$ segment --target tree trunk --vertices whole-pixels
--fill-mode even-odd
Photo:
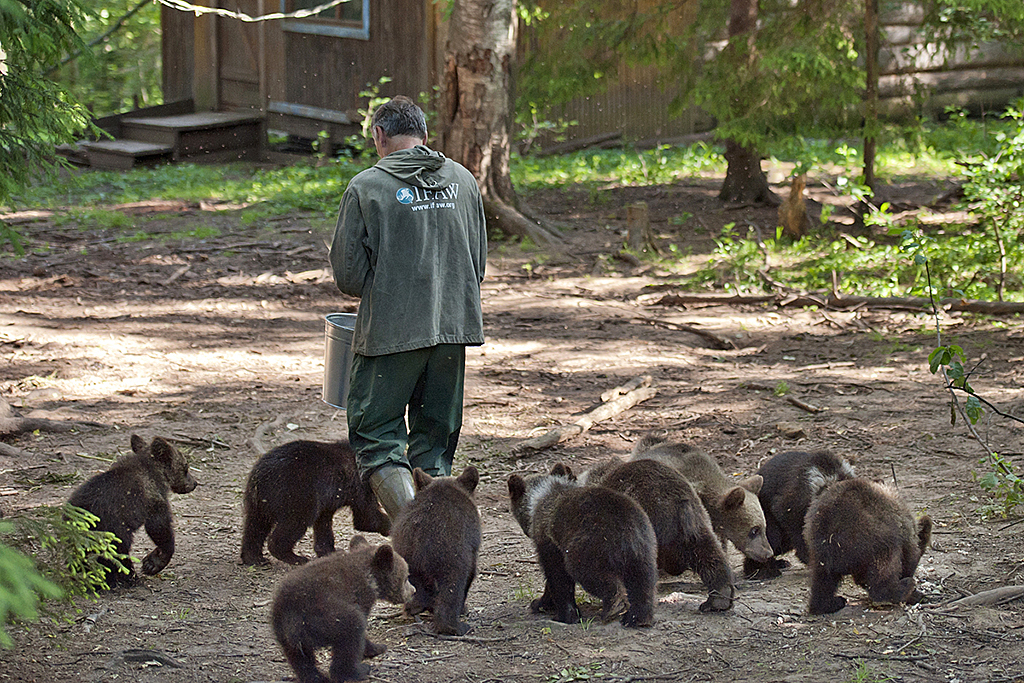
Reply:
[[[442,84],[442,99],[438,136],[440,150],[447,156],[463,164],[475,177],[480,188],[490,225],[507,234],[529,237],[536,242],[552,244],[561,241],[555,234],[521,214],[510,177],[510,157],[512,106],[512,62],[515,52],[517,24],[514,0],[453,0]]]
[[[732,140],[725,140],[725,158],[727,162],[727,171],[719,197],[722,201],[748,203],[762,203],[777,207],[781,201],[770,189],[767,178],[761,167],[760,155],[755,151],[741,145]]]
[[[865,0],[866,76],[866,88],[864,98],[864,108],[865,116],[864,127],[865,131],[863,157],[863,167],[864,183],[874,194],[876,181],[875,175],[876,137],[878,126],[879,50],[879,13],[878,0]]]
[[[776,207],[781,201],[771,192],[766,176],[761,168],[760,155],[757,150],[745,147],[733,140],[725,140],[726,148],[725,157],[728,165],[726,175],[719,197],[723,201],[749,203],[766,203]],[[731,0],[728,32],[730,46],[726,48],[735,50],[737,42],[742,36],[746,36],[747,68],[757,59],[756,50],[756,36],[758,13],[758,0]]]

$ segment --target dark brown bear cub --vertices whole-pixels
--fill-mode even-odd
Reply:
[[[267,564],[262,547],[269,534],[268,551],[276,558],[290,564],[302,564],[309,560],[294,553],[294,547],[309,527],[313,527],[314,551],[318,557],[334,552],[333,516],[338,509],[347,505],[351,508],[354,528],[358,531],[375,532],[385,535],[390,534],[390,521],[380,507],[367,482],[361,480],[357,470],[355,455],[347,441],[326,443],[297,439],[266,452],[254,465],[249,475],[243,500],[244,523],[241,556],[244,565]]]
[[[684,442],[669,442],[649,434],[636,443],[630,460],[656,460],[676,469],[694,488],[708,513],[714,528],[724,549],[730,540],[739,552],[756,561],[763,562],[772,558],[772,551],[765,534],[765,518],[757,495],[762,483],[761,477],[755,475],[737,482],[726,476],[716,461],[709,455]]]
[[[460,621],[468,592],[477,572],[477,561],[481,539],[481,522],[473,495],[479,481],[478,469],[468,465],[459,477],[431,477],[418,467],[412,472],[416,490],[415,498],[404,506],[396,519],[393,536],[394,549],[408,562],[410,581],[416,593],[406,605],[406,611],[413,616],[429,609],[433,612],[435,632],[447,635],[463,635],[470,630],[469,625]]]
[[[838,482],[826,488],[810,506],[804,528],[804,536],[808,549],[811,584],[809,611],[813,614],[823,614],[838,611],[846,605],[846,600],[835,593],[843,576],[851,575],[856,583],[867,590],[869,598],[876,603],[912,603],[921,600],[914,578],[917,566],[931,539],[932,520],[925,514],[916,523],[908,509],[890,489],[860,478]]]
[[[169,497],[170,491],[183,494],[195,490],[197,483],[190,473],[187,459],[165,439],[156,436],[148,446],[138,435],[131,435],[132,454],[119,459],[107,470],[88,479],[73,492],[68,502],[92,513],[100,519],[95,530],[112,532],[118,539],[117,552],[127,555],[131,549],[134,532],[143,526],[156,547],[142,560],[142,572],[147,575],[157,574],[168,565],[174,553],[175,543]],[[131,584],[137,580],[131,560],[125,560],[128,575],[108,564],[108,584]]]
[[[622,612],[621,624],[633,627],[644,627],[653,625],[657,570],[656,563],[657,541],[650,521],[639,504],[624,494],[600,486],[582,487],[568,468],[559,463],[547,475],[509,476],[508,483],[512,513],[524,532],[534,541],[546,582],[543,595],[531,603],[532,612],[553,612],[555,620],[565,623],[579,623],[580,615],[575,599],[575,589],[577,582],[589,593],[602,601],[601,621],[608,622]]]
[[[701,612],[729,610],[732,606],[735,591],[734,579],[720,541],[714,532],[708,514],[693,488],[674,468],[654,460],[642,460],[623,462],[617,459],[610,459],[587,472],[585,484],[599,485],[625,494],[638,502],[650,519],[657,539],[657,566],[670,575],[677,576],[690,569],[700,576],[708,590],[709,597],[699,608]]]
[[[813,501],[827,485],[856,476],[853,468],[847,461],[827,451],[804,452],[800,451],[788,451],[773,456],[756,472],[764,480],[758,495],[765,517],[765,532],[775,557],[762,562],[749,558],[744,558],[744,572],[747,579],[764,579],[778,577],[789,562],[777,558],[793,549],[801,562],[808,565],[808,551],[803,536],[803,529],[807,511]]]
[[[377,598],[399,605],[412,595],[406,562],[386,544],[375,548],[361,536],[354,536],[348,551],[333,553],[289,572],[281,581],[271,605],[271,622],[275,636],[300,683],[327,683],[367,679],[370,667],[361,661],[382,654],[387,648],[366,638],[367,617]],[[333,649],[328,679],[316,668],[315,650],[326,647]]]

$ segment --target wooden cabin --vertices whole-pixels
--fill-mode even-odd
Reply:
[[[345,0],[311,17],[247,21],[234,16],[192,13],[161,6],[163,106],[104,118],[99,124],[119,140],[85,143],[93,164],[117,169],[159,160],[251,158],[264,146],[268,129],[311,140],[326,132],[332,145],[361,130],[359,110],[367,105],[360,93],[386,76],[393,80],[379,88],[383,96],[406,94],[412,97],[431,92],[443,55],[443,20],[433,0]],[[327,0],[223,0],[211,4],[234,14],[260,17],[276,13],[289,14],[321,6]]]
[[[385,75],[393,80],[381,89],[383,94],[407,94],[413,97],[432,90],[444,43],[438,40],[441,18],[433,0],[348,0],[313,17],[252,22],[210,14],[199,16],[162,6],[163,50],[163,85],[165,102],[193,99],[197,111],[258,111],[264,114],[267,128],[313,139],[325,129],[334,140],[357,131],[361,119],[356,111],[366,103],[358,94]],[[219,3],[222,7],[254,17],[277,13],[291,13],[323,4],[324,0],[234,0]]]

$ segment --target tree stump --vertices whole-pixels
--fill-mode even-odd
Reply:
[[[649,210],[646,202],[638,202],[626,207],[626,214],[628,233],[628,248],[635,253],[641,253],[648,250],[656,253],[660,253],[655,241],[650,225]]]

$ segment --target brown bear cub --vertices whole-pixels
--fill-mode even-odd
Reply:
[[[690,569],[698,574],[707,588],[710,597],[699,607],[701,612],[730,610],[736,592],[733,575],[720,542],[713,530],[709,517],[694,489],[675,469],[653,459],[627,462],[612,458],[593,468],[579,478],[587,485],[599,485],[625,494],[638,502],[650,519],[657,539],[657,566],[669,575],[676,576]]]
[[[847,600],[835,594],[843,575],[851,575],[856,583],[867,590],[869,598],[876,603],[916,603],[923,597],[916,589],[914,576],[918,563],[930,542],[932,522],[925,514],[916,523],[910,511],[891,489],[859,477],[838,482],[824,489],[809,508],[804,529],[804,538],[808,548],[811,588],[809,611],[813,614],[831,613],[844,608]]]
[[[297,440],[276,447],[261,456],[249,474],[243,499],[244,519],[241,558],[244,565],[260,565],[268,562],[263,553],[263,546],[269,535],[268,550],[275,558],[290,564],[303,564],[309,560],[294,553],[294,546],[304,535],[309,527],[313,527],[314,551],[318,557],[334,552],[333,516],[338,509],[347,505],[351,508],[353,525],[357,531],[390,534],[391,522],[379,505],[368,483],[359,477],[354,453],[347,441],[329,442]]]
[[[432,477],[418,467],[412,472],[416,491],[414,499],[405,505],[397,516],[393,533],[393,547],[408,563],[410,581],[416,593],[405,606],[408,614],[415,615],[427,610],[432,610],[435,632],[446,635],[463,635],[470,630],[469,625],[459,620],[464,611],[467,595],[477,571],[477,561],[481,540],[481,522],[473,495],[479,482],[478,469],[468,465],[459,477]]]
[[[406,562],[387,544],[374,548],[360,535],[352,538],[348,552],[339,552],[317,559],[291,571],[282,579],[271,605],[271,622],[275,636],[300,683],[337,683],[368,678],[369,666],[361,661],[383,654],[387,647],[373,642],[366,637],[367,617],[377,598],[399,605],[412,595]],[[318,648],[332,648],[332,658],[328,678],[317,669],[315,654]]]
[[[142,560],[142,572],[147,575],[157,574],[167,566],[173,556],[175,545],[169,496],[171,491],[181,494],[192,492],[198,484],[190,473],[187,459],[165,439],[156,436],[148,446],[141,437],[133,434],[131,438],[132,454],[120,458],[107,470],[88,479],[71,494],[68,502],[97,516],[96,530],[112,532],[117,538],[116,551],[127,556],[131,548],[134,532],[143,526],[156,547]],[[111,585],[131,585],[137,581],[132,561],[126,558],[123,562],[128,571],[127,575],[107,562],[107,582]]]
[[[710,456],[684,443],[670,443],[653,436],[646,436],[636,443],[630,460],[649,459],[659,461],[676,469],[692,484],[710,516],[713,527],[720,537],[723,548],[729,540],[744,556],[759,562],[766,562],[774,556],[765,533],[765,517],[757,496],[762,484],[761,477],[756,475],[739,482],[732,482]]]
[[[777,558],[793,549],[801,562],[808,565],[808,551],[802,535],[806,514],[812,502],[826,486],[855,476],[853,467],[845,460],[827,451],[790,451],[777,454],[763,464],[757,473],[764,480],[758,495],[765,517],[767,538],[775,557],[764,562],[759,562],[749,558],[744,559],[744,573],[747,579],[764,579],[778,577],[789,562]]]
[[[639,504],[625,494],[598,486],[582,487],[568,467],[558,462],[549,473],[523,477],[513,474],[507,479],[512,513],[524,532],[534,541],[546,582],[543,595],[531,603],[532,612],[554,612],[554,620],[565,623],[580,622],[580,613],[575,600],[575,589],[577,582],[589,593],[602,601],[601,621],[608,622],[622,612],[621,624],[632,627],[645,627],[653,625],[657,568],[656,564],[657,540],[651,522]]]

